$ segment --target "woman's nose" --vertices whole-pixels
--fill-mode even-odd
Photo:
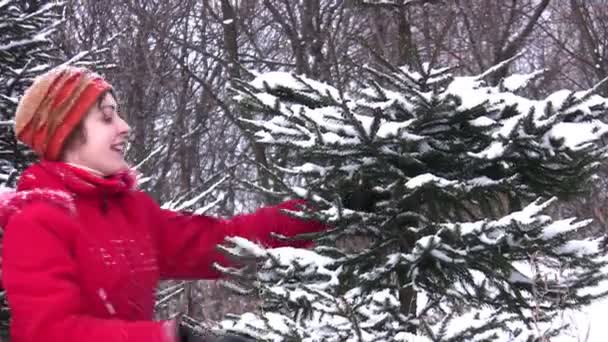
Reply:
[[[122,118],[119,118],[119,129],[120,133],[129,133],[130,131],[130,127],[126,121]]]

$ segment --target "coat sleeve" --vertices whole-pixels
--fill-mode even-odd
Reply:
[[[160,249],[159,261],[162,279],[211,279],[218,278],[222,275],[211,266],[216,262],[226,266],[230,264],[228,258],[217,249],[217,245],[223,243],[225,238],[231,236],[243,237],[261,244],[267,247],[280,247],[284,246],[301,247],[310,247],[312,242],[303,240],[285,241],[280,241],[271,236],[272,232],[291,237],[300,234],[320,231],[325,228],[321,222],[297,218],[284,213],[282,209],[299,210],[305,202],[298,200],[291,200],[276,206],[262,208],[253,213],[236,216],[230,219],[220,219],[207,216],[178,213],[167,210],[161,210],[159,220],[164,223],[159,225]]]
[[[3,240],[3,282],[12,316],[11,327],[11,335],[15,341],[55,341],[74,342],[78,341],[133,342],[168,342],[166,322],[140,321],[130,322],[114,319],[101,319],[86,315],[80,287],[77,282],[77,267],[69,249],[69,244],[48,222],[48,218],[56,214],[52,210],[42,211],[20,213],[13,216],[6,228]],[[57,225],[63,224],[58,220]]]

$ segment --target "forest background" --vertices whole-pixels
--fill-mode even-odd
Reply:
[[[145,177],[141,185],[167,207],[195,210],[215,215],[226,216],[256,208],[269,201],[238,180],[244,179],[268,182],[258,168],[265,166],[268,151],[243,128],[240,119],[252,114],[240,110],[230,99],[228,87],[234,79],[251,80],[251,72],[288,71],[330,84],[339,89],[348,89],[362,74],[362,67],[387,62],[393,65],[409,65],[413,70],[422,69],[424,63],[453,67],[456,75],[479,74],[502,61],[518,56],[505,70],[495,76],[497,80],[509,73],[543,72],[527,90],[530,97],[541,97],[561,89],[588,89],[608,76],[608,1],[596,0],[411,0],[407,1],[321,0],[298,1],[280,0],[184,0],[180,1],[118,0],[114,1],[68,0],[63,3],[23,0],[26,10],[32,13],[45,9],[52,24],[38,43],[44,44],[45,67],[69,62],[90,66],[107,77],[117,90],[120,106],[133,130],[127,157]],[[242,312],[256,307],[256,299],[230,295],[214,282],[171,282],[165,285],[177,289],[159,309],[160,316],[179,311],[201,320],[218,321],[228,312]],[[589,192],[555,206],[554,217],[589,217],[595,220],[583,233],[589,236],[604,236],[608,222],[606,167],[602,167]],[[12,187],[18,174],[32,159],[22,147],[5,139],[0,149],[0,186]],[[4,138],[10,137],[11,111],[0,111],[0,129]],[[4,99],[13,99],[20,94],[16,87]],[[0,8],[12,1],[0,1]]]

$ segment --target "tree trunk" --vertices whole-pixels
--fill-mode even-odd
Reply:
[[[234,8],[229,0],[222,0],[221,4],[223,24],[224,47],[228,60],[228,71],[230,80],[239,79],[241,78],[239,67],[239,63],[237,21]],[[267,166],[266,152],[264,146],[256,142],[254,137],[242,130],[248,137],[254,156],[254,160],[260,165]],[[268,188],[270,183],[266,172],[260,167],[258,167],[258,176],[263,187]],[[243,112],[243,116],[247,119],[251,119],[250,115]],[[239,126],[238,118],[235,116],[235,123]]]

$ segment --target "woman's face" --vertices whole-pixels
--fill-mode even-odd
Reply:
[[[80,165],[97,171],[106,176],[111,175],[128,168],[128,165],[124,158],[127,140],[130,129],[129,125],[120,117],[117,111],[117,103],[114,97],[111,93],[107,93],[98,105],[92,107],[83,119],[82,125],[85,137],[84,141],[77,139],[69,146],[65,146],[64,161]]]

